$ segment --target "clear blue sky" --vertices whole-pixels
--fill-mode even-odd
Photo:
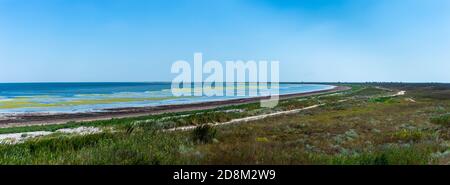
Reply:
[[[176,60],[193,60],[193,52],[203,52],[205,60],[212,59],[223,61],[231,59],[254,60],[271,59],[280,61],[281,81],[361,81],[450,82],[450,0],[313,0],[299,1],[291,0],[0,0],[0,82],[85,81],[170,81],[174,76],[170,71],[171,64]]]

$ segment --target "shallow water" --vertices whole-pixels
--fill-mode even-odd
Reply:
[[[43,113],[71,113],[80,112],[99,111],[110,108],[133,107],[154,106],[176,104],[182,104],[232,99],[250,97],[248,93],[244,93],[244,96],[237,96],[236,92],[245,92],[250,89],[255,90],[259,87],[255,84],[237,84],[235,88],[235,95],[231,96],[214,96],[210,97],[206,96],[190,96],[176,97],[172,95],[170,83],[12,83],[10,84],[0,84],[0,114]],[[303,84],[280,84],[278,89],[280,95],[286,94],[301,93],[330,89],[334,87],[329,85]],[[270,90],[260,90],[257,95],[263,95]],[[229,88],[218,87],[216,88],[224,90]]]

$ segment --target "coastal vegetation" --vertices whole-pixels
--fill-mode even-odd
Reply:
[[[71,122],[66,124],[0,128],[0,134],[40,131],[54,131],[64,128],[74,128],[85,126],[102,128],[104,132],[84,135],[56,133],[45,136],[33,138],[17,144],[0,144],[0,164],[151,164],[155,165],[174,164],[336,164],[340,165],[357,164],[367,165],[416,164],[422,165],[431,164],[450,164],[450,128],[449,124],[450,102],[450,84],[445,84],[364,83],[366,84],[338,84],[352,87],[352,90],[282,100],[276,108],[262,108],[256,103],[229,106],[206,110],[184,112],[87,122]],[[212,125],[246,117],[262,115],[283,111],[297,110],[314,105],[320,106],[291,114],[285,114],[241,123],[218,126]],[[193,129],[169,131],[168,129],[186,126],[198,126]],[[404,95],[395,95],[400,91],[407,91]]]

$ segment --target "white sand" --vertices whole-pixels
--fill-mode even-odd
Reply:
[[[54,132],[41,131],[37,131],[35,132],[16,133],[10,134],[0,134],[0,144],[16,144],[21,143],[27,140],[32,138],[44,136],[52,134]]]
[[[20,133],[4,134],[0,134],[0,144],[17,144],[25,142],[26,140],[38,137],[46,136],[51,134],[58,133],[70,134],[85,135],[94,134],[102,132],[103,131],[99,128],[93,127],[77,127],[79,128],[74,128],[60,129],[54,132],[45,131],[27,132]]]
[[[60,129],[55,132],[70,134],[86,135],[99,133],[103,131],[99,128],[95,127],[77,127],[79,128],[76,128]]]
[[[393,96],[401,96],[406,94],[406,91],[398,91],[400,92],[396,92],[398,93]]]

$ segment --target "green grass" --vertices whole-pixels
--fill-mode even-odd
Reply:
[[[404,147],[394,146],[378,151],[369,153],[365,153],[353,155],[341,155],[324,157],[326,164],[343,165],[420,165],[435,164],[435,159],[431,155],[434,149],[425,147],[417,146]]]
[[[25,143],[12,146],[4,145],[0,146],[0,164],[184,164],[178,156],[183,154],[185,148],[189,148],[191,144],[188,140],[182,139],[179,135],[167,133],[159,133],[137,132],[132,134],[118,133],[107,133],[83,136],[61,137],[54,137],[30,140]]]
[[[410,142],[415,142],[420,141],[424,139],[432,137],[432,134],[417,129],[413,130],[409,129],[404,129],[397,131],[392,134],[392,139],[397,141]]]
[[[394,97],[376,97],[378,98],[373,98],[369,99],[369,102],[376,103],[395,103],[395,101]]]

